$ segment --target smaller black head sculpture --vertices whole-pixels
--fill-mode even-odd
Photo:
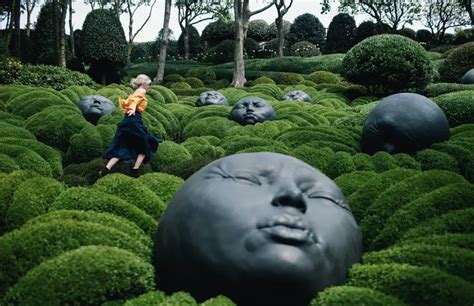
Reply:
[[[225,157],[206,166],[191,176],[172,198],[161,220],[155,237],[153,261],[156,269],[158,287],[168,293],[179,291],[189,292],[199,301],[221,294],[227,296],[239,305],[279,305],[306,306],[316,293],[330,286],[342,283],[351,265],[359,261],[362,251],[361,233],[341,191],[331,179],[309,165],[293,157],[276,153],[261,152],[237,154]]]
[[[290,91],[283,96],[282,99],[283,100],[297,100],[306,102],[313,103],[313,101],[311,97],[306,93],[304,91],[298,90],[293,90],[295,91]]]
[[[461,83],[466,84],[474,84],[474,68],[472,69],[471,69],[465,73],[461,80]]]
[[[96,95],[90,96],[83,96],[77,103],[78,108],[80,109],[85,119],[95,125],[101,117],[111,113],[115,110],[116,107],[113,102],[106,98],[102,96]]]
[[[369,113],[364,125],[361,140],[361,148],[364,153],[373,154],[379,151],[386,151],[391,154],[400,153],[413,153],[419,150],[429,147],[431,144],[449,139],[450,134],[448,121],[444,113],[438,105],[429,99],[419,94],[407,93],[399,93],[387,97],[381,100],[377,106]]]
[[[201,93],[195,103],[195,106],[198,107],[209,105],[228,105],[228,101],[227,100],[223,94],[217,91],[207,91],[202,93]]]
[[[276,113],[270,104],[266,101],[261,98],[254,96],[249,96],[244,98],[243,98],[236,103],[231,111],[230,115],[230,119],[239,123],[242,125],[254,124],[259,122],[263,122],[269,120],[273,120],[277,118]]]

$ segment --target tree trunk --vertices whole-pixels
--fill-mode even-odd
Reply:
[[[65,29],[66,19],[68,4],[67,0],[61,0],[61,6],[59,28],[59,45],[58,62],[58,66],[61,67],[66,67],[66,46]]]
[[[29,37],[30,37],[31,20],[31,11],[27,10],[27,20],[25,28],[26,26],[26,36]]]
[[[133,48],[133,38],[134,40],[133,33],[133,17],[130,17],[129,22],[129,33],[128,50],[128,57],[130,57],[131,52]],[[130,16],[132,16],[131,13]]]
[[[56,62],[56,64],[59,64],[60,60],[59,61],[60,53],[60,33],[59,29],[60,27],[59,23],[60,23],[57,17],[58,15],[58,0],[52,0],[53,6],[53,21],[54,41],[54,58]]]
[[[5,41],[5,44],[9,51],[9,48],[13,32],[14,20],[15,19],[14,15],[14,11],[16,6],[16,0],[12,0],[12,6],[11,11],[9,14],[9,20],[8,24],[7,33]]]
[[[236,16],[235,25],[236,27],[234,55],[234,65],[233,80],[230,86],[237,87],[243,87],[246,82],[245,73],[244,50],[244,42],[245,36],[243,23],[242,19]]]
[[[189,28],[190,27],[186,26],[183,33],[184,51],[184,58],[187,60],[189,60],[190,56],[189,36]]]
[[[275,22],[276,22],[278,33],[278,57],[281,58],[284,56],[283,48],[284,46],[284,41],[283,22],[283,18],[279,16],[276,20]]]
[[[154,83],[157,84],[161,83],[163,81],[166,56],[168,44],[169,32],[169,25],[171,9],[171,0],[166,0],[165,3],[165,9],[163,27],[163,34],[162,41],[160,49],[159,60],[158,68],[156,77],[155,78]]]
[[[70,42],[71,54],[74,59],[76,57],[75,50],[74,35],[74,31],[72,19],[73,14],[72,1],[73,0],[69,0],[69,26],[70,38]]]
[[[14,24],[15,29],[14,32],[14,55],[19,58],[21,57],[21,30],[20,26],[21,10],[21,0],[15,0],[15,8],[14,13],[15,17]]]

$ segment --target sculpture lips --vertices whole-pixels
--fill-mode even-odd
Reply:
[[[302,244],[311,242],[314,243],[316,242],[315,237],[312,231],[308,228],[300,217],[289,215],[278,215],[265,220],[257,225],[257,228],[270,236],[272,239],[282,243],[295,245],[296,244]]]

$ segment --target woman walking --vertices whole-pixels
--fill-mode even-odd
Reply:
[[[145,96],[151,82],[150,78],[143,74],[139,74],[136,78],[132,79],[131,84],[137,90],[126,99],[120,99],[119,104],[124,113],[124,117],[117,127],[116,133],[111,144],[104,154],[104,158],[109,160],[99,173],[101,177],[109,174],[113,166],[119,162],[133,163],[133,167],[130,170],[129,174],[133,177],[140,177],[140,165],[149,161],[155,156],[158,148],[158,144],[163,141],[161,138],[150,135],[147,131],[142,120],[142,114],[145,110],[147,106],[147,100]]]

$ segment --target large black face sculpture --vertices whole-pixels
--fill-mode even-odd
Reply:
[[[203,168],[190,177],[173,197],[162,218],[155,238],[154,255],[158,287],[167,292],[183,290],[190,293],[200,301],[223,293],[239,305],[307,305],[317,292],[329,286],[343,282],[350,266],[359,260],[361,253],[361,233],[339,188],[329,178],[302,161],[282,154],[264,152],[231,155],[216,161]]]
[[[77,103],[77,105],[81,111],[86,120],[92,123],[92,124],[96,124],[101,117],[111,113],[115,110],[115,106],[113,102],[102,96],[94,95],[92,96],[83,96]]]
[[[285,94],[282,98],[282,100],[297,100],[313,103],[313,101],[311,97],[306,93],[304,91],[298,90],[294,90],[296,91],[291,91]]]
[[[277,116],[274,110],[270,104],[264,100],[258,97],[252,96],[243,98],[236,103],[231,111],[230,115],[230,119],[239,123],[242,125],[254,124],[258,122],[263,122],[269,120],[274,120]]]
[[[200,107],[200,106],[213,105],[228,105],[228,102],[226,98],[220,92],[216,91],[208,91],[201,93],[195,103],[195,106]]]
[[[466,84],[474,84],[474,68],[472,69],[471,69],[465,73],[461,80],[461,83]]]
[[[370,112],[364,124],[361,141],[361,145],[362,151],[368,154],[373,154],[379,151],[386,151],[392,154],[403,152],[406,153],[412,153],[430,146],[431,144],[449,139],[449,126],[447,118],[441,109],[431,100],[421,95],[410,93],[399,93],[387,97],[381,100],[379,104]]]

